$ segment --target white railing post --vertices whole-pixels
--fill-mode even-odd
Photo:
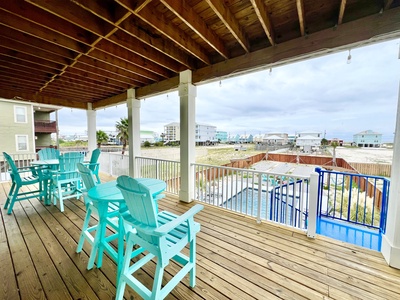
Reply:
[[[318,185],[319,175],[314,172],[310,174],[310,186],[309,201],[308,220],[307,233],[307,237],[311,238],[315,238],[316,234],[317,217],[317,213],[318,191]]]

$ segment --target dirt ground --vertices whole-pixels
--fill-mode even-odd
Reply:
[[[392,163],[393,155],[393,149],[389,148],[359,148],[337,147],[336,150],[336,155],[338,158],[342,158],[349,162],[374,163]],[[164,147],[162,148],[156,148],[142,149],[142,156],[170,160],[180,160],[180,151],[179,147]],[[230,158],[235,158],[245,156],[254,155],[253,151],[233,151],[233,145],[218,145],[220,146],[204,147],[196,147],[196,161],[200,161],[201,163],[205,163],[204,159],[214,153],[216,148],[232,148],[232,152],[229,156],[233,156]],[[228,158],[226,152],[222,152],[221,154]]]
[[[393,149],[385,148],[356,148],[336,147],[336,156],[344,159],[349,162],[370,163],[374,163],[391,164],[393,157]]]

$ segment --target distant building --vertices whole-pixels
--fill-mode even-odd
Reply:
[[[216,131],[216,140],[222,143],[226,143],[228,140],[228,133],[225,131]]]
[[[212,144],[217,142],[216,135],[216,126],[205,124],[196,123],[195,134],[195,142],[198,144]],[[164,126],[165,141],[180,142],[180,123],[176,122],[172,122]]]
[[[289,139],[288,138],[288,134],[286,133],[268,133],[264,138],[264,142],[270,144],[280,145],[284,145],[288,144]]]
[[[303,135],[305,136],[297,137],[296,142],[296,146],[303,150],[306,153],[310,153],[313,151],[318,149],[321,145],[321,143],[322,137],[313,136],[309,135]]]
[[[359,147],[377,147],[375,148],[381,147],[382,143],[382,134],[380,133],[375,132],[371,130],[366,130],[353,135],[353,143]]]
[[[228,142],[232,144],[235,143],[239,143],[240,139],[240,135],[238,134],[234,135],[229,135],[228,140]]]
[[[253,142],[257,144],[259,144],[263,143],[264,135],[262,134],[257,134],[253,136]]]
[[[298,132],[297,135],[298,139],[299,137],[312,136],[317,137],[322,139],[322,134],[321,132],[305,131],[303,132]]]
[[[253,143],[253,135],[249,134],[242,134],[244,135],[240,135],[239,142],[240,143]]]

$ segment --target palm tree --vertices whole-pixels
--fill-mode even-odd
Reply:
[[[118,132],[117,137],[119,139],[123,146],[122,147],[122,155],[124,155],[129,138],[128,127],[129,127],[128,118],[121,118],[116,124],[116,128]]]
[[[340,146],[338,145],[340,144],[336,141],[332,141],[331,144],[330,144],[333,149],[333,166],[337,166],[336,161],[336,147]]]
[[[108,134],[101,130],[97,130],[99,131],[96,131],[96,135],[97,143],[98,148],[100,148],[102,143],[108,142],[109,139]]]

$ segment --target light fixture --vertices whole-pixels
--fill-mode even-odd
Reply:
[[[347,64],[350,64],[351,62],[351,57],[352,59],[351,53],[351,49],[349,49],[349,53],[347,59]]]
[[[220,79],[219,83],[219,87],[223,86],[222,85],[222,81]]]
[[[269,75],[272,76],[272,66],[269,71]]]

